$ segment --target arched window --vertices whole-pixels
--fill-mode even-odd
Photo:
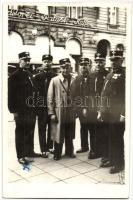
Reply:
[[[124,52],[123,55],[125,58],[126,51],[126,49],[125,49],[123,44],[119,43],[121,44],[117,44],[115,49],[118,50],[120,50]],[[125,68],[126,62],[126,60],[124,58],[123,64],[122,64]]]
[[[79,42],[80,41],[74,38],[73,38],[69,40],[68,40],[66,44],[66,50],[68,54],[69,55],[74,59],[71,61],[75,61],[71,64],[74,66],[72,66],[74,70],[74,71],[78,71],[78,68],[79,60],[81,56],[81,43]]]
[[[35,61],[41,62],[42,56],[44,54],[49,54],[49,48],[51,48],[51,54],[53,57],[53,62],[54,64],[58,64],[60,59],[67,57],[68,57],[68,55],[66,51],[63,47],[55,47],[54,45],[54,41],[51,37],[50,41],[50,45],[49,43],[49,39],[47,35],[42,35],[44,36],[39,36],[36,41],[35,50],[33,53],[35,54],[33,56]]]
[[[13,31],[11,31],[8,37],[8,44],[7,42],[8,46],[8,62],[18,62],[18,53],[22,52],[23,50],[23,41],[21,36],[17,33]]]
[[[97,52],[98,52],[105,56],[105,58],[108,54],[110,49],[110,44],[108,40],[102,39],[104,40],[100,40],[97,46]]]
[[[117,44],[116,46],[116,50],[119,50],[124,51],[124,45],[122,44]]]
[[[106,57],[106,67],[110,67],[109,52],[110,54],[110,42],[108,40],[102,39],[104,40],[100,40],[97,46],[97,52],[101,53],[102,55]]]
[[[68,40],[66,44],[66,49],[68,53],[69,51],[69,54],[78,55],[82,54],[81,53],[81,46],[80,42],[76,39],[75,39],[71,38],[73,39]]]

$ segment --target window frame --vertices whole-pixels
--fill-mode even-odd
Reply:
[[[74,19],[82,18],[83,16],[83,7],[67,7],[67,14],[69,18]],[[75,17],[73,13],[73,12],[75,12]],[[75,11],[72,10],[75,9]]]
[[[118,7],[112,7],[108,8],[108,22],[110,25],[114,25],[114,26],[118,25],[118,11],[119,11]]]

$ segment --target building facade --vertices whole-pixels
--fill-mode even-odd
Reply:
[[[96,51],[101,52],[106,55],[106,67],[110,67],[109,56],[109,51],[111,50],[120,49],[124,50],[124,54],[126,51],[126,12],[127,12],[126,8],[110,7],[75,7],[57,6],[57,7],[41,5],[36,6],[18,5],[17,6],[9,5],[8,8],[8,31],[9,39],[8,46],[9,44],[8,62],[13,63],[18,62],[17,56],[19,52],[24,51],[30,51],[32,59],[31,62],[36,65],[41,63],[41,58],[43,54],[48,53],[53,54],[53,60],[54,64],[58,64],[60,59],[65,57],[69,57],[72,62],[73,71],[78,71],[78,62],[80,57],[83,56],[90,58],[94,64],[94,55]]]

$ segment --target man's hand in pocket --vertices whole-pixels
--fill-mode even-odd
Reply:
[[[51,122],[56,122],[57,124],[58,121],[56,115],[52,114],[54,115],[51,115],[50,119],[51,117]]]

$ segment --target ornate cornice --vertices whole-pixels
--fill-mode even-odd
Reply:
[[[96,29],[93,24],[91,24],[89,20],[86,18],[84,18],[72,19],[66,16],[64,17],[55,15],[48,17],[50,16],[40,13],[34,13],[26,11],[21,11],[10,9],[9,8],[8,13],[9,18],[28,19],[26,20],[36,20],[36,22],[49,22],[53,24],[55,23],[69,25],[77,27],[82,27]]]
[[[52,27],[59,28],[67,28],[73,30],[71,29],[76,29],[82,32],[83,31],[94,31],[98,33],[99,32],[103,33],[102,32],[110,34],[123,35],[124,35],[125,37],[126,33],[124,30],[123,32],[118,30],[111,30],[101,29],[96,26],[95,27],[90,25],[90,24],[86,22],[88,21],[84,21],[84,24],[83,21],[81,21],[85,19],[79,19],[79,22],[77,19],[77,23],[75,19],[71,20],[68,18],[69,20],[68,21],[66,20],[63,21],[63,18],[63,17],[56,17],[56,19],[54,15],[54,17],[50,17],[51,21],[50,22]],[[9,21],[15,22],[26,23],[27,23],[28,20],[30,24],[43,26],[44,25],[48,27],[49,23],[48,16],[40,13],[34,14],[36,13],[20,12],[16,10],[9,10],[8,13]],[[38,16],[42,16],[41,18],[37,18],[37,14]],[[68,17],[64,17],[65,18],[67,18]],[[59,20],[61,18],[62,20]],[[58,20],[56,20],[57,18]]]

